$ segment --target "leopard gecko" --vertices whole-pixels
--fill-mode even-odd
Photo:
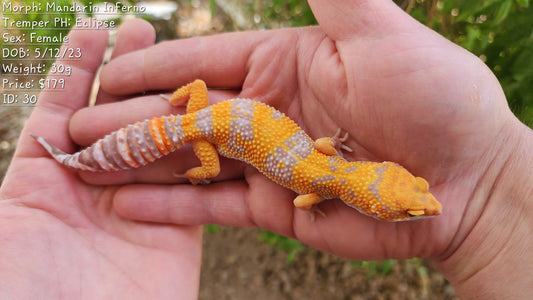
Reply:
[[[300,194],[292,201],[297,208],[310,210],[325,199],[339,198],[345,203],[365,214],[384,221],[410,220],[439,215],[441,211],[441,205],[429,191],[429,185],[423,178],[414,176],[398,164],[391,162],[382,163],[363,161],[349,162],[339,155],[337,147],[344,140],[338,136],[321,138],[314,141],[293,121],[281,112],[260,102],[241,98],[228,100],[209,106],[207,87],[203,81],[197,80],[174,92],[168,100],[175,106],[189,100],[186,114],[163,116],[135,123],[111,133],[99,140],[89,147],[74,154],[67,154],[40,137],[32,135],[58,162],[74,169],[92,171],[113,171],[140,167],[165,155],[188,143],[192,144],[194,152],[201,162],[201,166],[189,169],[184,175],[192,184],[207,183],[220,172],[219,155],[243,161],[252,165],[273,181]]]

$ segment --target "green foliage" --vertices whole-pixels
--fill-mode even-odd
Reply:
[[[214,15],[216,11],[216,1],[214,0],[209,0],[209,8],[211,15]]]
[[[421,259],[417,258],[414,258],[409,261],[416,269],[422,283],[423,289],[427,291],[428,290],[430,285],[428,273],[426,266],[424,266]]]
[[[447,37],[447,38],[482,58],[495,74],[502,85],[510,106],[516,115],[525,123],[531,127],[533,126],[533,58],[533,9],[528,0],[494,0],[472,1],[446,0],[439,1],[433,0],[418,0],[410,12],[412,16]]]
[[[351,261],[352,266],[356,267],[361,268],[366,271],[366,276],[370,279],[377,275],[384,276],[391,274],[393,267],[400,261],[392,259],[387,260],[379,261]],[[405,261],[406,267],[410,267],[415,269],[418,274],[420,282],[425,290],[429,289],[429,281],[428,270],[421,259],[417,258],[414,258],[409,260]]]
[[[316,25],[317,22],[307,2],[308,1],[296,0],[255,0],[254,8],[256,14],[260,15],[262,21],[268,25],[273,23],[282,24],[288,24],[291,26],[299,26]]]
[[[384,276],[389,275],[392,269],[395,263],[396,265],[396,260],[389,259],[391,260],[375,261],[353,261],[352,266],[359,267],[366,270],[367,274],[366,274],[368,278],[372,278],[377,274]]]
[[[299,241],[276,234],[266,230],[261,230],[259,237],[260,241],[265,242],[276,247],[276,250],[283,251],[287,253],[287,262],[289,263],[293,261],[297,252],[298,252],[302,249],[302,245]]]
[[[279,16],[283,16],[290,20],[291,26],[298,26],[313,25],[318,24],[310,8],[307,3],[307,1],[291,0],[286,1],[282,0],[272,0],[272,7],[266,6],[273,11]]]
[[[217,225],[211,224],[207,224],[209,225],[205,225],[204,228],[205,231],[211,234],[215,234],[219,232],[219,227]]]

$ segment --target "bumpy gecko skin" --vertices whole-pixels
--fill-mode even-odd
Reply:
[[[255,167],[270,179],[300,194],[293,202],[296,207],[307,210],[311,209],[318,203],[326,199],[339,198],[347,204],[363,213],[381,220],[390,221],[409,220],[439,215],[441,211],[441,205],[428,190],[430,185],[423,179],[414,176],[401,166],[391,162],[380,163],[359,161],[349,162],[339,156],[335,148],[339,141],[337,137],[313,140],[294,122],[282,113],[267,105],[247,99],[237,98],[209,106],[206,87],[203,81],[197,80],[175,91],[169,100],[171,104],[178,105],[190,98],[187,107],[187,114],[164,116],[138,122],[109,134],[89,147],[74,154],[66,154],[42,138],[32,135],[58,162],[75,169],[93,171],[113,171],[143,166],[175,150],[184,144],[190,143],[201,162],[201,166],[188,170],[184,175],[193,184],[206,183],[220,172],[218,154],[247,162]]]

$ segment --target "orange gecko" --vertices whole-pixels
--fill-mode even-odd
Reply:
[[[133,124],[109,134],[89,147],[74,154],[67,154],[40,137],[32,135],[58,162],[75,169],[93,171],[113,171],[143,166],[175,150],[184,144],[191,143],[202,165],[188,170],[184,175],[193,184],[206,183],[220,172],[219,155],[244,161],[252,165],[273,181],[300,194],[293,202],[297,208],[309,210],[325,199],[339,198],[345,203],[365,214],[381,220],[390,221],[410,220],[439,215],[441,211],[441,205],[429,191],[427,180],[414,176],[401,166],[392,162],[379,163],[362,161],[350,162],[339,156],[336,147],[342,140],[336,135],[332,138],[323,138],[313,141],[297,124],[282,113],[267,105],[249,99],[235,98],[209,106],[206,85],[202,80],[196,80],[173,93],[169,100],[172,105],[179,105],[188,99],[187,114],[158,117]]]

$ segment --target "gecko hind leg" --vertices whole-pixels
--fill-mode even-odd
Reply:
[[[293,203],[296,207],[300,209],[309,211],[311,220],[312,223],[314,221],[315,217],[314,213],[316,212],[317,213],[326,218],[326,214],[320,210],[317,206],[317,204],[324,200],[324,198],[318,194],[314,193],[309,193],[311,194],[306,194],[297,196],[293,201]]]
[[[341,129],[339,128],[336,133],[333,137],[326,137],[320,138],[315,141],[315,148],[320,152],[326,155],[331,156],[342,156],[342,152],[338,152],[338,148],[344,150],[348,152],[352,152],[353,150],[347,146],[343,144],[348,138],[348,132],[342,137],[340,137]]]
[[[193,184],[206,184],[210,182],[210,178],[214,177],[220,173],[220,166],[218,153],[214,145],[205,139],[193,141],[191,144],[196,155],[201,162],[201,166],[189,169],[184,175],[176,174],[174,175],[179,177],[184,176]],[[201,80],[196,80],[176,90],[168,100],[171,105],[178,105],[189,99],[186,109],[187,113],[194,113],[209,106],[209,102],[207,88],[205,82]]]
[[[199,140],[192,143],[193,149],[196,155],[199,159],[201,163],[201,166],[192,168],[186,171],[185,174],[174,174],[174,176],[179,177],[184,177],[188,179],[193,185],[200,184],[210,184],[210,179],[216,176],[220,173],[220,165],[218,153],[214,145],[205,140]]]

